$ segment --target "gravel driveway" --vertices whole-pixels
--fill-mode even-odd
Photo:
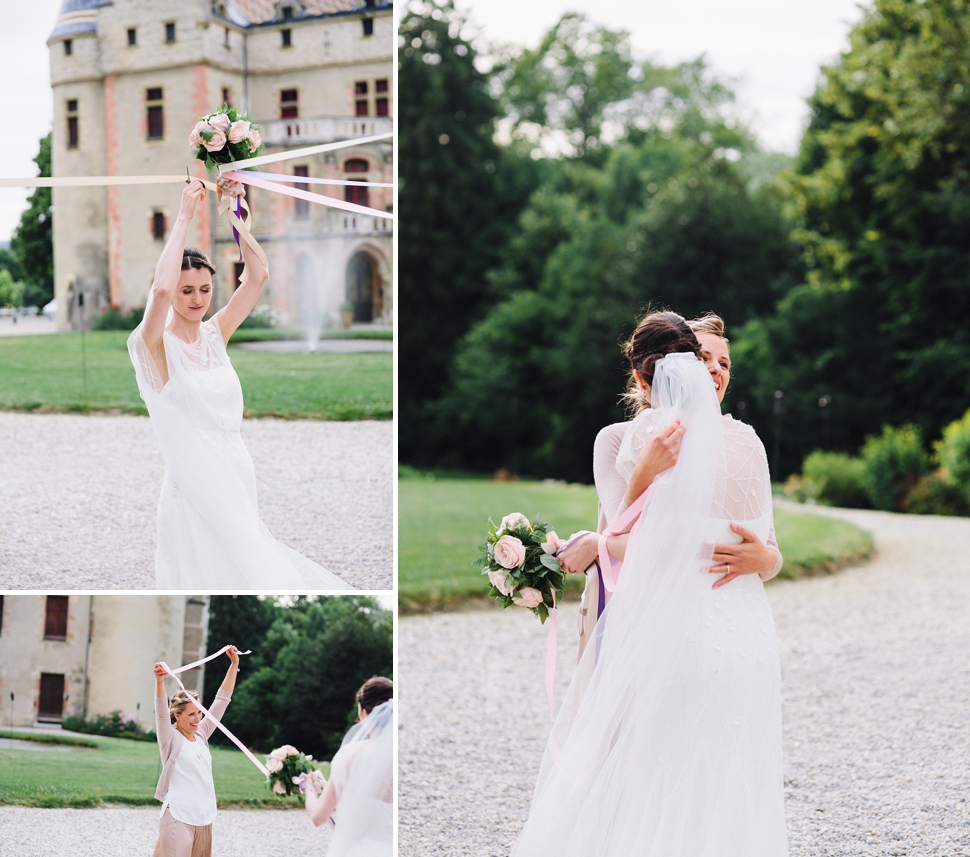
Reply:
[[[48,857],[54,853],[74,857],[145,857],[152,854],[157,839],[159,808],[113,806],[90,809],[44,809],[7,806],[0,808],[0,857]],[[330,833],[328,827],[316,828],[302,810],[256,810],[220,809],[213,827],[213,854],[237,857],[288,857],[295,855],[324,855],[329,847]]]
[[[98,415],[0,413],[0,589],[154,589],[155,513],[162,481],[163,464],[147,417]],[[264,420],[244,420],[242,435],[255,463],[261,516],[275,538],[338,574],[357,589],[391,589],[393,585],[393,428],[390,422],[335,422]]]
[[[778,630],[782,663],[786,807],[792,857],[871,855],[970,856],[970,656],[970,520],[908,516],[874,512],[830,511],[875,533],[878,555],[872,563],[830,576],[794,582],[774,581],[768,588]],[[506,856],[527,814],[549,723],[543,684],[545,632],[531,614],[512,608],[406,617],[400,621],[400,779],[400,857],[440,855]],[[576,658],[575,604],[567,604],[560,617],[557,695],[561,697]]]

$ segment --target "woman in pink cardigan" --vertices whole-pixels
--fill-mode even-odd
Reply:
[[[216,803],[208,738],[217,727],[212,717],[203,717],[197,704],[198,694],[193,691],[178,691],[168,700],[164,689],[165,665],[156,662],[154,669],[156,680],[155,709],[157,735],[163,766],[155,797],[163,802],[158,840],[153,857],[211,857],[211,827],[216,815]],[[228,705],[237,676],[239,660],[238,650],[230,645],[226,652],[232,663],[209,711],[214,718],[221,718]]]

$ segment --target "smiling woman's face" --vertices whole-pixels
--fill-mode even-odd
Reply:
[[[712,378],[715,385],[718,401],[722,402],[730,380],[730,371],[731,363],[728,348],[728,343],[722,338],[712,333],[701,333],[696,336],[701,347],[701,357]]]
[[[176,721],[175,725],[178,730],[184,734],[188,734],[196,732],[202,719],[202,714],[199,708],[193,703],[189,703],[180,713],[175,715]]]
[[[200,322],[208,310],[211,302],[212,282],[211,272],[205,268],[190,268],[181,270],[178,285],[173,296],[172,301],[174,311],[189,321]]]

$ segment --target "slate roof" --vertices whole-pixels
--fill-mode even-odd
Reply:
[[[54,28],[48,39],[68,37],[79,34],[95,32],[97,21],[97,7],[110,4],[111,0],[63,0],[60,12]]]

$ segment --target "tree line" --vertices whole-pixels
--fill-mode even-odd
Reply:
[[[401,25],[399,47],[400,257],[400,456],[409,465],[489,472],[503,467],[523,475],[591,482],[591,447],[598,428],[626,417],[618,399],[626,382],[620,344],[647,308],[672,308],[689,317],[713,310],[726,319],[735,369],[725,408],[757,428],[782,479],[816,448],[854,452],[884,425],[914,424],[932,439],[970,406],[968,208],[970,8],[958,0],[877,0],[850,34],[849,48],[821,74],[810,104],[811,118],[794,159],[763,151],[737,108],[731,87],[700,60],[670,67],[634,58],[628,33],[597,26],[579,14],[565,14],[534,48],[496,46],[479,53],[468,23],[449,1],[411,3]]]

